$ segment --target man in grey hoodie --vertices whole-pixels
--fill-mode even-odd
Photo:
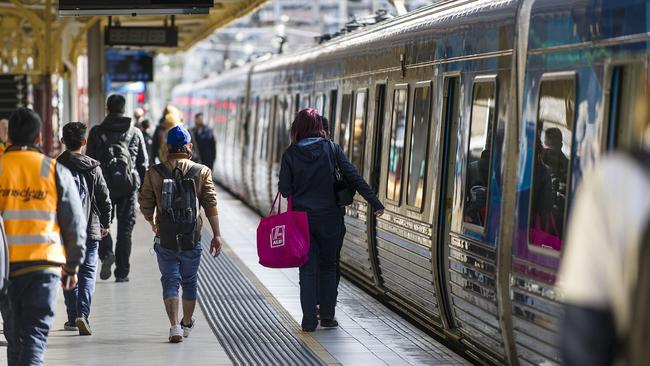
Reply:
[[[107,235],[110,222],[112,206],[109,192],[98,161],[82,154],[82,150],[86,144],[86,125],[80,122],[70,122],[63,127],[63,136],[62,141],[67,149],[56,160],[69,169],[73,175],[78,188],[85,216],[88,221],[87,230],[86,257],[78,272],[78,286],[73,289],[64,292],[65,302],[67,310],[68,320],[64,326],[65,330],[74,331],[78,330],[80,335],[92,335],[88,320],[92,296],[94,292],[97,269],[99,241]]]

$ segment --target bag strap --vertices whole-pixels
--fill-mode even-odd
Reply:
[[[161,163],[159,164],[153,165],[152,167],[159,175],[165,179],[174,179],[173,174],[164,164],[165,163]]]
[[[268,216],[271,216],[272,213],[274,208],[275,208],[276,204],[277,203],[280,196],[280,192],[279,191],[276,195],[272,205],[269,212]],[[278,213],[279,215],[281,208],[281,204],[278,208]]]
[[[203,168],[204,167],[200,164],[194,164],[188,171],[183,178],[186,179],[193,179],[200,173]]]
[[[334,163],[334,171],[335,177],[337,181],[341,181],[342,180],[342,176],[339,165],[337,156],[335,150],[334,142],[332,140],[328,140],[328,142]]]

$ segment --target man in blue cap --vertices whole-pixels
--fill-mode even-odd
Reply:
[[[139,194],[139,202],[141,211],[151,226],[155,236],[154,247],[160,269],[164,303],[171,326],[168,339],[172,343],[177,343],[188,337],[194,326],[193,313],[196,305],[198,272],[202,249],[201,242],[201,231],[202,221],[198,210],[203,207],[213,233],[210,250],[215,257],[220,253],[222,241],[220,234],[215,186],[212,180],[212,173],[209,168],[191,161],[192,144],[190,134],[184,127],[179,125],[170,129],[167,136],[169,153],[167,161],[153,166],[146,172],[142,188]],[[180,321],[178,317],[179,307],[179,287],[182,287],[182,305],[183,315]]]

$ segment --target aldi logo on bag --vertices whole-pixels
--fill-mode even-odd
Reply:
[[[284,246],[285,242],[285,225],[275,226],[271,231],[270,240],[270,247],[273,248]]]

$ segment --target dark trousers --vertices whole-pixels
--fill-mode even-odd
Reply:
[[[95,289],[95,285],[97,269],[98,255],[98,249],[99,241],[88,240],[86,246],[86,251],[84,263],[79,267],[78,278],[78,284],[74,289],[67,291],[63,291],[64,295],[68,319],[69,322],[74,323],[77,317],[83,317],[88,318],[93,294]]]
[[[130,265],[129,261],[132,247],[132,234],[135,223],[136,215],[135,210],[136,194],[114,200],[114,209],[117,219],[117,239],[115,245],[115,261],[116,267],[114,272],[115,278],[123,278],[128,276],[130,269]],[[102,261],[113,251],[113,241],[110,234],[102,239],[99,250],[99,256]]]
[[[335,308],[337,296],[338,278],[338,259],[344,231],[344,224],[343,217],[339,215],[309,217],[310,239],[309,261],[299,269],[301,306],[303,314],[302,328],[313,328],[318,324],[316,305],[320,301],[320,319],[333,319],[335,315]]]
[[[48,335],[54,320],[57,290],[60,282],[60,275],[49,272],[37,272],[12,278],[7,297],[3,302],[1,308],[4,324],[4,334],[8,343],[7,350],[8,366],[35,366],[43,364]]]

